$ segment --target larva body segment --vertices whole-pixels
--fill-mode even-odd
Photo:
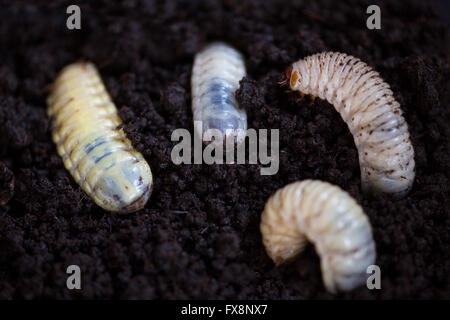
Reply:
[[[324,52],[307,57],[294,63],[290,69],[289,80],[291,89],[316,96],[326,100],[334,106],[348,126],[353,136],[359,154],[362,188],[364,192],[378,194],[390,194],[396,198],[402,197],[408,193],[412,186],[415,175],[414,151],[411,143],[407,124],[402,115],[402,111],[398,102],[394,99],[393,94],[388,84],[381,79],[380,75],[365,63],[357,58],[342,53]]]
[[[52,121],[52,138],[56,144],[58,153],[62,158],[66,168],[81,187],[99,206],[108,211],[124,213],[133,212],[143,208],[150,196],[152,189],[152,174],[149,166],[141,154],[134,149],[120,126],[122,122],[117,113],[116,107],[112,101],[93,63],[73,63],[63,69],[53,84],[51,93],[47,100],[48,107],[47,112]]]
[[[232,135],[239,144],[245,137],[247,126],[247,118],[245,110],[240,109],[235,98],[235,92],[239,86],[239,82],[246,74],[244,60],[241,54],[233,48],[223,43],[212,43],[205,48],[195,56],[191,80],[193,120],[202,122],[202,132],[200,132],[200,128],[196,128],[198,135],[203,138],[203,133],[210,129],[218,129],[222,134],[223,140],[228,135]]]
[[[266,203],[261,219],[260,229],[266,251],[273,261],[278,265],[295,258],[304,248],[308,241],[312,242],[321,260],[321,266],[323,281],[327,290],[331,292],[352,290],[365,282],[367,277],[366,270],[368,266],[375,263],[375,246],[369,221],[362,209],[351,196],[338,187],[318,180],[305,180],[290,184],[278,190]]]

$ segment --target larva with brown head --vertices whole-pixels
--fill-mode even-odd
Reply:
[[[325,52],[306,57],[296,62],[285,71],[292,90],[298,91],[325,99],[334,106],[348,126],[354,138],[355,144],[358,150],[361,174],[362,190],[367,193],[382,194],[389,194],[396,198],[402,197],[408,193],[412,186],[415,175],[414,151],[411,142],[407,124],[403,116],[399,103],[394,99],[393,94],[388,84],[384,82],[380,75],[360,59],[342,53],[330,52]]]
[[[240,109],[235,98],[235,92],[239,86],[239,82],[246,74],[245,64],[242,56],[238,51],[224,43],[217,42],[207,46],[195,56],[191,80],[192,102],[193,120],[202,122],[202,131],[196,132],[201,138],[207,130],[214,129],[219,130],[224,140],[231,135],[238,144],[244,140],[247,129],[247,116],[245,110]]]
[[[280,189],[267,201],[261,217],[260,229],[266,251],[273,261],[278,265],[295,258],[304,248],[308,241],[313,243],[321,261],[322,278],[327,290],[333,293],[340,291],[349,291],[365,283],[367,276],[367,267],[375,263],[375,246],[369,221],[362,209],[350,195],[338,187],[318,180],[306,180],[290,184]]]
[[[123,213],[132,212],[142,209],[149,198],[152,190],[152,175],[149,165],[141,154],[133,148],[120,126],[122,122],[117,113],[116,107],[112,101],[93,63],[80,62],[69,65],[63,69],[53,84],[51,93],[47,100],[48,107],[47,112],[52,122],[52,137],[57,147],[58,154],[62,157],[65,167],[81,187],[99,206],[108,211]]]

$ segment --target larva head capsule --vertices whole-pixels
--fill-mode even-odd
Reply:
[[[290,82],[290,80],[292,72],[293,67],[291,66],[290,66],[286,68],[283,75],[279,78],[281,79],[278,83],[282,86],[288,85]]]
[[[290,86],[294,88],[298,83],[298,80],[300,76],[299,75],[297,71],[295,70],[293,70],[290,79]]]
[[[304,72],[305,71],[301,68],[302,60],[299,60],[301,61],[295,63],[289,67],[285,70],[287,81],[291,90],[296,91],[300,91],[305,94],[309,94],[308,84],[309,80],[309,74]]]
[[[116,164],[105,170],[103,174],[96,183],[94,189],[95,195],[94,199],[98,205],[108,211],[123,213],[128,213],[137,211],[143,208],[150,197],[152,190],[152,174],[150,168],[145,160],[139,160],[135,158],[130,158],[122,162]]]

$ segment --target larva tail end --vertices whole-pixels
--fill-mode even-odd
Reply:
[[[361,184],[362,190],[365,196],[369,198],[375,198],[384,197],[389,198],[394,200],[398,200],[403,198],[412,190],[415,174],[414,173],[407,175],[402,179],[389,179],[384,176],[380,176],[376,180],[373,173],[371,176],[367,175],[365,171],[361,173]]]
[[[117,163],[106,171],[101,178],[97,180],[94,187],[95,191],[94,201],[104,209],[108,211],[120,214],[132,213],[140,210],[144,208],[151,195],[153,187],[153,179],[150,168],[146,161],[142,159],[136,159],[132,157],[120,163]],[[137,157],[141,157],[139,154]]]
[[[152,193],[152,184],[151,184],[149,185],[148,185],[145,191],[141,194],[139,198],[136,199],[132,202],[121,208],[118,212],[119,214],[123,214],[132,213],[140,210],[144,208],[146,204]]]

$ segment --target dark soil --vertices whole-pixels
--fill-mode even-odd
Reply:
[[[82,29],[70,31],[66,28],[66,7],[74,1],[38,1],[11,1],[0,6],[0,237],[0,298],[182,298],[284,299],[337,298],[387,299],[394,298],[450,298],[449,109],[450,42],[448,27],[426,1],[376,1],[382,9],[382,30],[366,29],[366,7],[375,1],[246,1],[230,0],[219,3],[211,1],[76,1],[82,11]],[[155,179],[153,196],[143,211],[126,216],[117,216],[101,210],[84,194],[64,168],[52,142],[45,110],[49,85],[63,66],[81,58],[96,63],[125,123],[125,128],[134,145],[150,163]],[[277,83],[286,66],[303,57],[323,50],[335,50],[358,56],[376,69],[391,86],[405,113],[416,154],[417,174],[412,192],[402,200],[368,199],[361,192],[357,152],[347,127],[330,104],[288,92]],[[382,289],[370,291],[365,287],[336,296],[327,293],[322,285],[319,259],[312,246],[292,264],[276,268],[264,251],[259,230],[260,215],[269,196],[287,183],[306,178],[320,179],[342,186],[362,204],[371,221],[377,248],[377,261],[382,273]],[[236,99],[247,109],[250,128],[280,128],[280,170],[276,176],[260,176],[260,165],[174,165],[169,156],[175,143],[170,141],[171,132],[177,128],[193,129],[190,107],[190,79],[193,56],[202,46],[212,40],[224,40],[241,50],[246,57],[248,76],[241,83]],[[82,272],[82,290],[68,290],[66,268],[72,264],[80,265]]]

